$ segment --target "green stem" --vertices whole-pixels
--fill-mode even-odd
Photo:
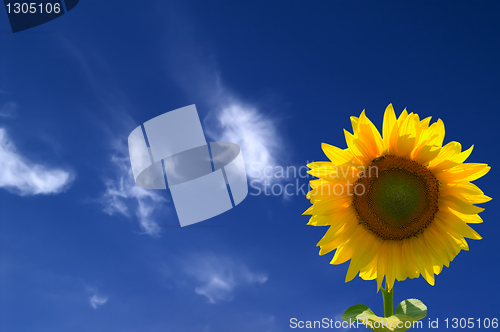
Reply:
[[[386,285],[386,289],[382,288],[383,301],[384,307],[384,315],[385,317],[389,317],[393,315],[393,293],[394,287],[392,288],[390,292],[386,290],[387,288],[387,283]]]

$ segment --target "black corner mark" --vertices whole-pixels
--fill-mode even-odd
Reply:
[[[65,13],[64,9],[64,5],[66,5],[66,10],[69,11],[75,7],[79,0],[47,0],[43,1],[23,0],[4,0],[5,7],[13,33],[32,28],[50,21],[61,16]]]
[[[63,0],[65,3],[67,11],[69,11],[75,7],[76,5],[77,3],[78,5],[79,0]]]

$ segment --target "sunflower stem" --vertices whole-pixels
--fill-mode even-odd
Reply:
[[[389,317],[393,315],[393,293],[394,287],[389,291],[387,291],[388,287],[386,282],[386,285],[385,290],[383,287],[382,290],[384,309],[384,317]]]

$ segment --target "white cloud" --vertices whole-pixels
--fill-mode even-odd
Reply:
[[[105,179],[106,190],[101,196],[99,200],[103,207],[103,211],[110,215],[119,214],[129,218],[136,217],[143,232],[152,236],[158,236],[161,230],[159,225],[154,219],[154,214],[161,208],[162,204],[166,199],[153,191],[144,189],[136,186],[133,176],[126,146],[124,142],[119,142],[114,145],[115,151],[111,158],[115,169],[115,176],[111,179]]]
[[[198,285],[194,289],[196,293],[207,298],[210,303],[214,304],[223,301],[231,301],[234,297],[235,290],[240,287],[256,284],[264,284],[269,278],[264,274],[250,271],[244,264],[225,257],[218,257],[212,254],[205,254],[205,255],[186,260],[184,269],[186,273],[197,281]]]
[[[51,168],[28,160],[19,153],[7,134],[5,128],[0,128],[0,187],[22,196],[42,194],[57,194],[65,190],[72,181],[74,177],[72,172],[58,168]]]
[[[7,118],[15,117],[17,108],[18,108],[17,103],[13,102],[9,102],[0,107],[0,117]]]
[[[275,120],[265,115],[258,109],[251,105],[245,104],[233,98],[224,98],[229,102],[223,102],[218,111],[215,111],[216,123],[217,130],[210,127],[208,133],[217,141],[224,141],[236,143],[240,146],[245,161],[245,165],[247,173],[250,177],[260,179],[264,177],[264,170],[267,168],[273,168],[277,165],[280,158],[282,157],[281,140],[275,124]],[[214,114],[209,115],[209,124],[211,118]]]
[[[90,294],[89,299],[89,303],[92,308],[97,309],[101,306],[108,302],[108,297],[99,294],[96,288],[91,288],[88,290]]]

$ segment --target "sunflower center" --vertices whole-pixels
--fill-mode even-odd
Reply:
[[[438,198],[438,183],[434,175],[425,167],[415,161],[399,157],[390,155],[376,159],[356,182],[356,186],[362,185],[363,190],[357,189],[353,197],[353,204],[360,220],[366,227],[379,237],[385,240],[402,240],[419,234],[431,223],[438,208],[437,202]]]
[[[373,204],[372,207],[377,215],[386,220],[389,224],[400,227],[405,225],[412,220],[421,215],[425,207],[425,185],[422,180],[413,174],[396,170],[388,170],[380,174],[378,178],[374,179],[370,192],[370,198]]]

